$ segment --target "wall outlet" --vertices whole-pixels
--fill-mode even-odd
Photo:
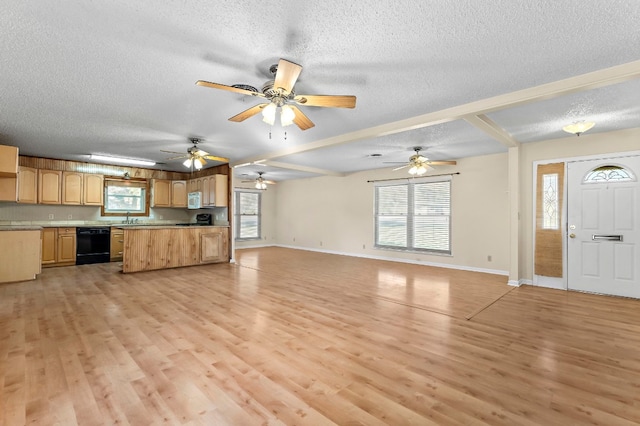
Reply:
[[[54,214],[49,214],[48,217],[49,220],[53,220],[54,218]]]
[[[323,242],[321,240],[320,242],[320,246],[323,246]]]
[[[162,220],[163,219],[163,215],[159,215],[159,219]]]
[[[492,261],[492,256],[490,255],[487,256],[487,261],[490,262]]]
[[[293,242],[297,241],[296,240],[295,236],[294,238],[293,236]]]
[[[69,220],[73,219],[72,218],[72,214],[69,214],[67,218]]]
[[[365,244],[363,244],[362,247],[364,250],[366,248]]]

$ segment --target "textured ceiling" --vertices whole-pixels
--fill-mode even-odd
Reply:
[[[202,149],[237,163],[268,158],[273,164],[263,169],[267,178],[277,180],[310,176],[309,168],[344,173],[387,166],[383,161],[404,161],[416,145],[428,147],[426,154],[433,159],[452,159],[503,151],[507,146],[455,115],[437,123],[429,114],[593,72],[631,63],[629,80],[598,88],[608,83],[595,83],[579,92],[556,95],[551,99],[514,103],[514,108],[488,107],[477,109],[518,142],[529,142],[564,136],[559,127],[582,118],[598,122],[592,132],[640,126],[638,66],[640,39],[640,2],[630,1],[409,1],[382,2],[378,0],[351,2],[329,0],[247,1],[117,1],[105,2],[65,1],[48,8],[38,1],[0,2],[0,143],[19,146],[21,154],[84,161],[91,152],[162,161],[170,156],[160,150],[186,152],[189,137],[204,138]],[[304,132],[295,127],[268,126],[257,116],[237,124],[226,119],[258,103],[255,98],[194,85],[199,78],[228,85],[240,83],[259,87],[271,77],[267,69],[283,57],[304,67],[295,88],[297,93],[356,95],[356,109],[300,107],[317,126]],[[156,166],[168,170],[184,170],[179,160]],[[424,122],[399,125],[395,122],[427,114]],[[254,173],[258,166],[247,166],[236,173]],[[366,157],[379,152],[383,157]]]

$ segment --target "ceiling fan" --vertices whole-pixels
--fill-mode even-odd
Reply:
[[[258,172],[259,177],[254,180],[246,180],[241,182],[246,183],[255,182],[255,187],[256,189],[265,190],[267,189],[267,184],[276,184],[276,182],[269,180],[265,180],[263,177],[264,172]]]
[[[425,173],[434,166],[445,165],[457,165],[456,161],[431,161],[419,153],[423,148],[418,146],[413,148],[416,153],[409,158],[409,162],[402,166],[393,169],[394,171],[409,167],[409,174],[414,175],[421,175]]]
[[[198,148],[197,145],[201,140],[197,138],[190,138],[189,141],[194,145],[187,149],[187,154],[182,154],[177,152],[160,150],[161,152],[177,154],[181,154],[180,155],[168,158],[167,161],[185,158],[183,165],[188,168],[199,170],[207,163],[206,160],[216,161],[226,163],[230,162],[228,158],[210,155],[209,153]]]
[[[356,103],[356,97],[349,95],[297,95],[294,91],[294,86],[302,70],[302,66],[281,58],[277,65],[270,66],[270,72],[274,75],[274,79],[265,83],[262,88],[262,92],[251,86],[239,84],[230,86],[201,80],[196,81],[197,85],[230,91],[246,95],[264,98],[267,102],[256,105],[230,118],[229,121],[241,122],[261,112],[264,121],[271,125],[275,122],[276,109],[281,108],[281,125],[286,126],[294,123],[302,130],[307,130],[315,125],[294,103],[300,105],[323,107],[354,108]]]

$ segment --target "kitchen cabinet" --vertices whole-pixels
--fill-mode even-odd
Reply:
[[[38,169],[38,203],[43,204],[61,204],[62,171]]]
[[[210,190],[211,196],[210,205],[214,206],[223,207],[228,207],[228,175],[217,174],[210,177],[210,183],[208,183],[214,187]]]
[[[82,205],[83,181],[83,173],[64,171],[62,174],[62,204],[67,205]]]
[[[18,174],[18,203],[33,204],[37,203],[38,173],[37,169],[29,167],[20,166]]]
[[[171,207],[171,180],[152,179],[152,202],[151,207]]]
[[[112,227],[111,230],[110,256],[110,261],[121,261],[123,258],[124,236],[124,229]]]
[[[123,273],[163,269],[197,265],[205,263],[228,262],[229,258],[229,227],[208,226],[188,227],[174,226],[134,227],[124,227]]]
[[[187,192],[188,194],[187,181],[185,180],[175,180],[171,182],[171,207],[186,208],[187,206]]]
[[[76,263],[76,227],[71,228],[58,228],[58,247],[56,263],[60,265],[63,264],[68,265],[66,264],[72,265]]]
[[[15,178],[17,177],[18,169],[18,148],[13,146],[0,145],[0,177]]]
[[[83,196],[82,201],[83,205],[102,206],[104,201],[104,176],[99,174],[84,174],[83,179]]]
[[[18,147],[0,145],[0,201],[10,201],[15,202],[17,199],[18,185],[17,181],[18,165]]]
[[[228,260],[228,228],[207,228],[206,230],[202,228],[200,235],[200,263],[222,262]]]
[[[76,262],[76,227],[61,227],[59,228],[43,228],[42,233],[42,239],[41,262],[43,266],[57,266],[74,265]]]
[[[0,230],[0,269],[0,283],[22,281],[35,279],[37,274],[41,273],[40,254],[41,229],[38,227],[16,227],[16,229],[4,229]]]

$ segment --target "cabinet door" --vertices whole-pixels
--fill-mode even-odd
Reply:
[[[124,231],[112,228],[111,231],[110,259],[112,261],[118,261],[123,259],[124,235]]]
[[[191,179],[189,180],[188,181],[188,192],[194,192],[198,191],[198,184],[197,179]]]
[[[62,204],[69,205],[80,205],[82,201],[83,174],[76,172],[69,172],[65,171],[62,175]]]
[[[103,175],[95,174],[84,174],[83,191],[83,205],[92,205],[99,206],[103,205],[104,191],[104,180]]]
[[[217,232],[206,233],[200,234],[200,263],[218,262],[222,260],[223,252],[223,248],[222,233],[215,231]]]
[[[218,206],[222,206],[227,207],[229,194],[228,193],[228,175],[215,174],[215,200],[213,205]]]
[[[182,207],[187,208],[187,182],[182,180],[178,181],[171,181],[172,186],[171,191],[171,207]]]
[[[0,177],[8,177],[15,178],[18,172],[18,148],[13,146],[0,145]]]
[[[58,240],[57,263],[68,263],[75,264],[76,260],[76,228],[58,228]]]
[[[21,166],[19,167],[18,182],[18,203],[24,203],[35,204],[37,201],[37,185],[38,181],[37,176],[37,169],[28,167]]]
[[[42,204],[61,204],[61,196],[62,172],[60,171],[44,170],[38,170],[38,202]]]
[[[210,206],[212,201],[213,201],[210,195],[210,181],[209,177],[205,177],[200,179],[199,178],[202,195],[202,206]]]
[[[44,265],[52,264],[56,263],[57,243],[57,228],[43,228],[42,231],[41,243],[42,243],[41,263]]]
[[[167,180],[154,179],[152,182],[153,183],[152,198],[152,207],[171,207],[171,181]]]

